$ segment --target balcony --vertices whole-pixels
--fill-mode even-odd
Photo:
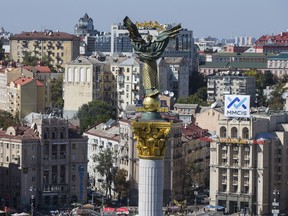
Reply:
[[[63,192],[67,192],[68,190],[68,184],[53,184],[49,185],[43,185],[43,193],[48,193]]]

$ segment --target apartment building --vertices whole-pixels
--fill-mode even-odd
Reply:
[[[280,78],[284,76],[288,75],[288,52],[283,52],[273,57],[268,58],[267,67],[271,72],[274,76],[275,75]]]
[[[6,131],[0,130],[0,173],[2,177],[0,179],[0,195],[4,200],[6,206],[19,210],[30,209],[30,198],[34,195],[35,201],[35,208],[47,209],[68,207],[71,202],[87,203],[87,138],[80,135],[79,131],[65,119],[55,118],[49,118],[43,115],[39,118],[34,118],[31,126],[19,127],[9,127]]]
[[[57,68],[64,65],[64,64],[73,60],[79,55],[80,38],[70,34],[63,32],[53,32],[52,30],[48,30],[44,32],[31,31],[33,32],[23,32],[19,34],[15,34],[14,36],[10,37],[10,58],[17,62],[22,63],[25,53],[31,52],[32,56],[35,56],[41,60],[47,57],[51,57],[51,64]]]
[[[45,88],[43,83],[36,79],[29,77],[25,77],[23,76],[13,81],[8,84],[7,89],[8,98],[7,102],[8,112],[12,113],[13,116],[19,115],[20,119],[32,112],[39,112],[43,113],[45,109]]]
[[[0,84],[1,82],[0,89],[0,109],[3,110],[9,111],[8,103],[8,99],[7,86],[13,81],[19,78],[20,77],[28,77],[36,79],[44,84],[44,88],[45,92],[44,92],[43,96],[45,99],[45,108],[50,107],[51,99],[51,73],[50,69],[46,66],[34,66],[36,67],[29,66],[26,66],[22,67],[5,67],[0,70]]]
[[[224,207],[230,213],[234,213],[244,211],[249,214],[256,215],[270,215],[272,211],[272,202],[275,202],[273,192],[278,189],[280,192],[279,208],[281,212],[288,207],[287,190],[287,175],[284,173],[288,166],[286,156],[288,149],[285,141],[287,134],[287,114],[259,113],[253,113],[251,118],[222,118],[218,120],[218,127],[216,133],[217,137],[210,144],[210,181],[210,195],[210,205],[219,205]]]
[[[214,102],[218,100],[220,101],[224,101],[224,95],[234,94],[241,95],[250,95],[250,102],[252,106],[255,102],[256,94],[256,82],[255,77],[251,76],[238,76],[241,74],[238,72],[228,72],[227,74],[223,73],[221,74],[223,75],[214,75],[208,76],[207,83],[207,101],[210,102]]]
[[[136,104],[137,100],[141,99],[141,96],[143,96],[143,89],[142,76],[140,76],[140,72],[142,69],[142,64],[137,57],[131,57],[129,58],[125,58],[121,61],[115,60],[111,65],[111,70],[115,77],[117,81],[117,106],[118,116],[123,116],[127,105]]]
[[[112,165],[115,167],[119,167],[120,160],[119,153],[120,152],[119,143],[120,138],[119,133],[119,127],[118,123],[114,120],[110,120],[105,123],[101,123],[87,130],[83,135],[88,137],[88,165],[87,170],[89,174],[89,178],[90,186],[94,189],[103,193],[105,192],[105,187],[104,183],[106,182],[106,178],[99,173],[97,171],[95,167],[97,163],[95,156],[100,154],[98,153],[103,152],[107,149],[109,149],[112,151],[114,160]]]
[[[196,114],[199,110],[200,109],[198,104],[183,104],[177,103],[174,105],[174,109],[177,114],[178,112],[179,120],[180,120],[185,124],[187,124],[194,123]]]
[[[259,38],[256,41],[254,45],[255,51],[257,53],[271,53],[278,54],[282,52],[284,52],[288,50],[287,41],[288,43],[288,32],[286,31],[287,32],[282,32],[278,34],[274,35],[263,35]]]

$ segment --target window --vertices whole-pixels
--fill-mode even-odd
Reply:
[[[248,139],[249,137],[249,131],[247,127],[244,127],[242,130],[242,138],[244,139]]]
[[[72,175],[72,181],[75,181],[76,180],[76,176],[74,175]]]
[[[221,127],[220,130],[220,137],[225,138],[226,136],[226,128],[225,127]]]
[[[232,127],[231,130],[231,138],[238,138],[238,134],[237,136],[238,132],[236,127]]]
[[[85,78],[84,69],[82,66],[80,69],[80,82],[85,82],[86,81]]]
[[[76,149],[76,144],[72,144],[72,149]]]

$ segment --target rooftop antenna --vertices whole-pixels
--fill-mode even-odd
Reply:
[[[174,96],[174,93],[173,92],[169,92],[169,96],[172,97]]]

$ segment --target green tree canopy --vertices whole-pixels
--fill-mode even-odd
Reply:
[[[26,51],[24,54],[22,63],[25,65],[34,66],[36,66],[38,63],[40,59],[38,58],[34,55],[32,55],[32,52],[30,52]]]
[[[203,87],[207,87],[207,81],[204,76],[203,74],[195,72],[195,74],[194,72],[191,78],[190,93],[192,94],[196,93],[199,89]]]
[[[190,104],[198,104],[204,106],[208,105],[207,104],[206,99],[207,101],[207,87],[202,87],[198,89],[197,92],[189,96],[185,97],[180,97],[177,101],[177,103]]]
[[[102,151],[98,154],[95,154],[93,160],[95,163],[94,167],[100,175],[104,176],[106,180],[103,184],[104,187],[107,195],[109,190],[109,195],[111,198],[111,188],[114,176],[113,178],[113,153],[110,149],[106,148],[106,149]]]
[[[0,60],[4,59],[5,50],[3,48],[3,43],[1,39],[0,40]]]
[[[51,97],[52,105],[53,109],[55,107],[62,108],[64,103],[63,98],[63,77],[61,73],[58,77],[58,79],[53,79],[51,82]]]
[[[78,117],[80,121],[80,128],[82,132],[94,125],[108,121],[110,119],[115,119],[116,117],[116,112],[114,108],[109,104],[104,101],[99,100],[95,101],[92,101],[87,104],[82,105],[79,109],[76,115],[77,119]]]
[[[6,111],[0,110],[0,128],[3,128],[5,130],[10,126],[16,126],[20,125],[20,122],[18,116],[14,117],[13,116],[12,114]]]
[[[127,198],[129,190],[130,185],[130,181],[128,179],[127,181],[128,174],[127,170],[123,169],[118,169],[114,178],[114,185],[115,189],[118,193],[118,200],[125,198]]]

